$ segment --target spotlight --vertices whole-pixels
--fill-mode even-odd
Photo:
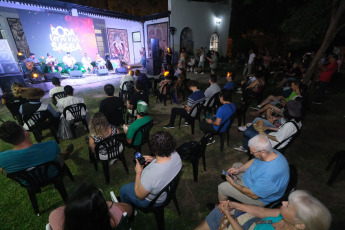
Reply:
[[[127,68],[129,71],[131,68],[131,66],[128,65]]]
[[[37,73],[33,73],[32,76],[32,78],[36,78],[34,79],[38,78],[38,74]]]
[[[26,59],[27,58],[26,55],[21,52],[18,52],[17,55],[17,59],[20,61],[22,61]]]
[[[22,56],[23,55],[20,51],[18,54],[18,56]]]
[[[220,17],[216,17],[215,20],[216,24],[220,24],[221,22],[221,18]]]

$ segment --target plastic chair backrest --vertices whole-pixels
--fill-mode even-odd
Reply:
[[[139,145],[144,145],[147,141],[148,143],[149,137],[149,133],[153,125],[153,120],[150,121],[142,126],[135,132],[133,136],[133,140],[132,143],[135,143],[135,141],[137,137],[138,134],[141,133],[141,144]]]
[[[12,115],[14,117],[18,115],[20,115],[19,110],[20,106],[28,101],[24,100],[15,100],[12,102],[6,102],[6,104],[5,104],[8,109]]]
[[[27,114],[23,116],[23,120],[24,122],[28,127],[31,132],[34,129],[39,129],[41,130],[49,128],[50,122],[50,121],[52,118],[52,116],[50,112],[48,111],[38,111],[36,112],[31,114]]]
[[[54,100],[57,102],[58,99],[65,98],[66,96],[65,92],[57,92],[59,93],[54,93],[53,96]]]
[[[210,98],[205,106],[207,108],[213,108],[211,107],[215,106],[219,104],[219,93],[220,92],[216,93]]]
[[[63,116],[64,116],[66,120],[67,118],[66,114],[68,110],[69,111],[73,117],[74,122],[76,122],[81,121],[85,119],[85,115],[81,115],[82,111],[83,108],[85,112],[86,110],[86,105],[83,103],[77,103],[79,104],[74,104],[66,107],[63,111]]]
[[[170,201],[173,195],[174,194],[175,194],[180,177],[180,174],[181,170],[180,170],[172,181],[167,184],[156,196],[149,204],[147,207],[148,209],[152,209],[156,202],[159,197],[164,193],[167,193],[166,198],[164,202],[162,202],[162,205],[168,204]]]
[[[99,156],[102,149],[105,149],[108,156],[108,159],[113,159],[119,156],[123,151],[124,150],[120,151],[120,147],[122,143],[118,140],[118,135],[116,134],[109,137],[108,137],[96,144],[95,149],[96,157],[99,161],[100,160],[100,156]]]
[[[23,187],[27,188],[30,187],[35,187],[39,188],[52,183],[54,179],[55,179],[63,175],[63,171],[59,163],[55,161],[51,161],[35,166],[31,167],[27,169],[16,172],[10,173],[7,174],[7,177],[16,181]]]
[[[199,117],[197,116],[199,115],[200,117],[201,107],[204,101],[201,102],[197,103],[190,109],[190,110],[188,114],[190,117]],[[193,113],[195,113],[195,115],[193,116]]]
[[[113,229],[116,230],[128,230],[132,229],[130,227],[129,218],[127,214],[127,212],[124,212],[122,215],[121,219],[117,226]]]

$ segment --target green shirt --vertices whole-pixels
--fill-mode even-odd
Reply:
[[[137,119],[129,126],[127,134],[127,139],[133,139],[133,137],[136,131],[142,126],[151,121],[151,118],[148,116],[146,116],[140,119]],[[142,137],[141,133],[138,133],[135,140],[133,140],[133,145],[140,145],[141,143]]]
[[[285,99],[285,102],[287,102],[291,100],[297,96],[299,95],[294,91],[293,90],[289,97]]]

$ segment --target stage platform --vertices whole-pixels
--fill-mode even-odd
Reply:
[[[62,75],[61,82],[62,85],[80,86],[87,85],[104,82],[106,81],[107,82],[111,81],[111,82],[114,86],[119,85],[120,85],[120,81],[122,77],[127,74],[121,74],[109,73],[108,75],[100,76],[96,74],[83,74],[83,77],[79,78],[71,78],[67,75]],[[34,84],[30,83],[28,84],[30,88],[40,88],[47,92],[55,86],[50,82],[41,82],[43,83],[38,83]],[[156,76],[147,75],[149,79],[150,78],[154,78]],[[141,71],[142,73],[145,71]]]

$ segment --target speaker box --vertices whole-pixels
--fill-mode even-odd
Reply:
[[[97,74],[98,76],[107,75],[108,75],[108,69],[98,69]]]
[[[53,77],[55,77],[59,79],[61,79],[61,74],[59,73],[45,73],[45,79],[47,82],[51,82]]]
[[[126,67],[118,67],[120,68],[116,68],[115,72],[118,74],[121,73],[122,74],[126,74],[127,72],[127,71]]]
[[[152,59],[160,59],[159,52],[159,39],[151,39],[151,47]]]
[[[80,70],[71,70],[69,73],[70,77],[73,78],[78,78],[82,77],[82,71]]]
[[[26,83],[22,75],[18,74],[19,75],[4,76],[0,76],[0,88],[1,88],[3,92],[7,92],[11,91],[11,87],[14,82],[21,83],[25,86],[26,86]]]
[[[161,71],[161,63],[159,59],[147,59],[147,74],[152,75],[159,75]]]

